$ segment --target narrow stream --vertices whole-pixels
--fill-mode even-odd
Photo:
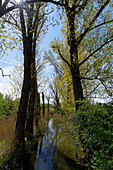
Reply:
[[[52,119],[51,119],[48,124],[48,128],[44,136],[39,137],[39,138],[35,153],[34,150],[31,154],[27,155],[25,163],[22,169],[20,170],[26,170],[24,169],[31,170],[82,170],[89,169],[85,167],[75,163],[72,159],[72,158],[76,158],[76,152],[80,158],[83,154],[79,147],[80,146],[76,146],[76,142],[70,135],[66,134],[64,134],[60,128],[54,127],[52,123]]]

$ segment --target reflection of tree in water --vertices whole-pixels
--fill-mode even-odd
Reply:
[[[31,150],[33,150],[29,152],[25,152],[24,155],[24,160],[22,170],[34,170],[34,165],[36,164],[34,164],[36,160],[37,151],[38,141],[37,142],[33,147]]]
[[[70,143],[71,143],[69,137],[70,139],[69,135],[63,134],[61,130],[55,127],[48,127],[46,132],[44,136],[40,136],[37,143],[36,148],[33,148],[32,153],[27,154],[25,157],[26,159],[24,163],[23,170],[63,170],[61,169],[70,170],[84,170],[88,168],[83,167],[80,165],[76,165],[74,161],[69,158],[68,158],[67,154],[68,146],[66,149],[66,145]],[[65,141],[65,140],[67,140],[66,144]],[[74,143],[75,146],[75,140],[73,143]],[[76,155],[76,151],[75,149],[75,153]]]
[[[41,136],[41,140],[39,150],[39,155],[41,155],[41,153],[43,142],[43,136]]]

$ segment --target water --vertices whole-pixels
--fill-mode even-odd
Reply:
[[[76,141],[69,135],[67,134],[63,134],[62,130],[52,126],[52,119],[51,119],[48,124],[48,128],[44,136],[39,137],[39,139],[36,147],[36,151],[34,151],[28,155],[27,155],[26,159],[25,164],[21,170],[27,169],[28,170],[69,170],[83,170],[87,169],[87,168],[77,164],[72,160],[72,158],[76,158],[76,152],[80,158],[81,156],[82,158],[83,154],[79,147],[75,145]]]

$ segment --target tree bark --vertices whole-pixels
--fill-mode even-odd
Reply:
[[[15,135],[14,137],[15,143],[17,146],[21,144],[24,144],[24,133],[25,127],[26,115],[28,102],[30,87],[30,71],[31,63],[30,65],[31,61],[31,47],[27,48],[28,46],[25,45],[26,48],[24,49],[24,77],[22,90],[20,102],[17,115],[17,120],[16,124]],[[27,45],[27,42],[26,43]]]
[[[42,98],[43,106],[42,107],[43,111],[42,109],[43,113],[43,118],[45,115],[45,101],[44,96],[44,92],[42,92]]]
[[[82,100],[84,98],[83,95],[83,91],[80,79],[79,72],[79,67],[78,70],[78,77],[77,74],[77,69],[75,72],[74,68],[71,68],[72,80],[74,93],[74,97],[75,101],[76,111],[77,111],[79,107],[79,103],[77,103],[77,101]]]
[[[31,70],[30,83],[30,93],[29,104],[28,113],[28,117],[27,121],[26,130],[29,134],[33,135],[33,128],[34,116],[34,112],[35,98],[35,77],[36,79],[35,73],[36,75],[35,69],[36,71],[35,66],[35,57],[33,57],[33,61],[31,66]]]
[[[25,127],[26,115],[28,103],[30,87],[30,80],[31,70],[32,54],[32,34],[31,32],[30,34],[28,30],[28,35],[27,37],[26,34],[25,22],[24,18],[23,9],[21,5],[20,4],[19,10],[20,8],[20,17],[22,33],[23,41],[23,46],[24,62],[24,77],[22,89],[21,97],[19,106],[17,115],[17,119],[15,133],[14,140],[16,149],[17,148],[24,144],[24,135]],[[30,24],[29,26],[31,26]]]
[[[35,124],[38,128],[38,119],[40,115],[40,109],[41,111],[40,104],[40,92],[39,94],[37,90],[35,96],[35,106],[34,110],[35,116]]]
[[[47,109],[47,116],[49,116],[49,105],[50,97],[48,97],[47,100],[48,100]]]
[[[57,91],[56,90],[55,98],[56,102],[56,107],[58,113],[60,105],[59,98]]]
[[[83,91],[80,79],[80,74],[78,60],[78,45],[76,40],[75,27],[75,11],[74,13],[75,9],[75,5],[73,5],[73,6],[69,8],[70,7],[66,8],[66,12],[68,20],[69,33],[68,34],[68,44],[70,48],[70,59],[71,63],[70,70],[71,68],[72,81],[74,93],[74,97],[76,110],[77,111],[79,107],[79,104],[77,102],[78,100],[82,100],[84,98],[83,95]]]

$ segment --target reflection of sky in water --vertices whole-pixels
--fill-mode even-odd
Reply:
[[[35,165],[35,170],[39,169],[40,170],[52,170],[53,168],[53,163],[52,159],[54,151],[54,147],[52,146],[51,148],[51,143],[49,142],[50,143],[46,143],[47,141],[45,137],[44,137],[40,139],[38,148],[37,153]],[[42,141],[42,145],[41,143]]]
[[[40,137],[39,140],[37,149],[36,162],[35,160],[34,170],[85,170],[85,168],[80,166],[81,165],[75,165],[73,161],[72,162],[67,159],[66,153],[68,149],[68,146],[67,148],[63,147],[63,144],[67,141],[66,145],[67,144],[68,145],[70,141],[70,137],[67,135],[62,134],[61,131],[54,127],[52,127],[52,120],[49,121],[49,122],[47,131],[45,136]],[[58,146],[61,145],[61,148]],[[68,140],[69,138],[69,141],[66,140]]]

